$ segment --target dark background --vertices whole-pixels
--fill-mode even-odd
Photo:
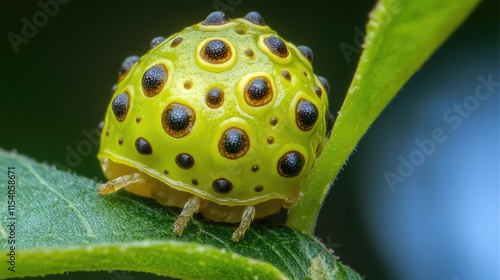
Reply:
[[[473,14],[431,58],[401,91],[370,129],[336,181],[320,214],[316,235],[334,250],[341,260],[369,279],[498,279],[498,223],[499,89],[497,85],[490,97],[469,115],[455,131],[443,117],[443,113],[466,100],[479,84],[478,76],[499,81],[499,1],[489,0],[483,2]],[[166,37],[188,26],[201,21],[216,8],[213,3],[226,3],[226,14],[232,18],[243,17],[247,12],[255,10],[263,15],[267,23],[283,37],[297,45],[308,45],[314,50],[314,73],[327,77],[332,85],[330,96],[332,113],[338,111],[352,78],[358,59],[358,54],[346,57],[339,46],[341,42],[356,47],[356,28],[363,30],[375,1],[251,1],[247,0],[193,1],[72,1],[60,6],[58,12],[15,52],[6,35],[11,32],[21,35],[23,16],[33,22],[33,15],[42,9],[35,1],[10,1],[0,2],[1,68],[0,131],[0,147],[7,150],[14,149],[37,160],[69,167],[78,174],[103,180],[96,157],[98,147],[93,145],[86,155],[68,160],[68,151],[76,150],[103,118],[121,62],[126,56],[146,53],[151,38],[162,35]],[[414,140],[428,138],[435,127],[443,127],[448,137],[404,182],[390,188],[383,175],[385,171],[397,172],[399,155],[406,157],[416,149]],[[94,272],[45,277],[51,279],[90,277],[101,279],[120,279],[121,273]],[[159,278],[150,274],[127,273],[128,279]]]

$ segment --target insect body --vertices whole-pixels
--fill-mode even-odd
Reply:
[[[325,144],[333,123],[333,117],[328,110],[328,98],[329,85],[326,79],[313,73],[312,65],[313,53],[306,45],[297,47],[283,39],[266,25],[260,13],[252,12],[240,19],[229,20],[222,12],[214,12],[203,21],[167,38],[157,37],[151,41],[150,50],[141,57],[133,56],[125,59],[119,74],[119,80],[106,113],[98,156],[104,173],[110,181],[97,187],[100,194],[112,193],[122,188],[135,194],[156,199],[160,204],[182,208],[182,212],[174,224],[174,231],[180,235],[194,213],[199,212],[208,219],[219,222],[240,223],[231,238],[236,242],[242,237],[254,218],[261,218],[277,212],[282,207],[291,208],[301,195],[301,184],[307,176]]]

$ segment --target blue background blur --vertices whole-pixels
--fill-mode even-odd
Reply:
[[[499,279],[499,80],[499,2],[486,0],[447,42],[431,58],[394,99],[362,140],[337,180],[321,213],[316,233],[344,262],[369,279]],[[1,35],[1,51],[0,148],[15,149],[38,160],[71,167],[79,174],[103,180],[96,158],[97,146],[93,145],[88,153],[77,158],[68,158],[68,151],[76,150],[83,141],[88,141],[85,133],[94,129],[103,117],[120,64],[126,56],[144,54],[152,37],[170,35],[185,27],[201,21],[215,9],[214,3],[227,3],[226,14],[234,19],[254,10],[260,12],[270,26],[291,43],[310,45],[315,55],[314,66],[316,74],[327,77],[332,85],[330,94],[332,112],[338,111],[355,69],[358,58],[356,54],[346,57],[339,46],[342,42],[356,47],[357,28],[363,30],[374,1],[272,1],[227,0],[213,1],[72,1],[59,7],[59,11],[15,52],[6,35],[10,32],[21,34],[22,16],[30,19],[41,9],[36,1],[0,1]],[[45,279],[62,279],[91,276],[97,279],[124,279],[122,273],[94,272],[45,277]],[[483,101],[474,96],[482,78],[498,82],[493,88],[482,87]],[[160,278],[149,274],[127,273],[125,279]],[[430,139],[435,128],[441,131],[440,143]],[[389,172],[396,178],[400,181],[387,181]]]

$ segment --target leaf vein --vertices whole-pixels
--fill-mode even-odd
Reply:
[[[265,228],[266,231],[275,236],[276,236],[276,239],[279,240],[279,245],[280,243],[281,247],[285,249],[294,260],[297,264],[305,276],[306,274],[307,276],[307,272],[301,264],[300,260],[297,258],[296,253],[293,253],[289,248],[289,246],[286,246],[285,242],[281,242],[286,239],[284,239],[280,238],[278,234],[268,228]]]
[[[83,215],[75,206],[75,205],[60,193],[49,185],[37,172],[33,169],[31,164],[26,164],[26,166],[29,170],[36,178],[40,183],[57,196],[61,199],[66,202],[69,207],[73,210],[84,226],[88,236],[92,237],[96,236],[94,231],[91,226],[89,222]]]
[[[287,261],[279,252],[274,249],[274,246],[267,242],[267,239],[263,238],[259,233],[251,229],[250,230],[254,232],[255,236],[260,239],[263,243],[264,244],[270,248],[271,248],[270,252],[274,252],[274,254],[278,256],[280,260],[284,263],[287,268],[287,270],[294,274],[294,279],[299,279],[297,275],[295,270],[289,265]]]

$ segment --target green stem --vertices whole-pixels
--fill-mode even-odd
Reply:
[[[467,17],[481,0],[461,0],[447,1],[425,0],[414,1],[408,0],[380,0],[370,15],[370,19],[367,25],[364,49],[352,82],[332,132],[332,136],[310,176],[303,186],[304,196],[296,207],[291,210],[288,218],[287,225],[310,234],[313,233],[319,211],[334,179],[363,135],[389,102],[408,80],[446,39]]]

